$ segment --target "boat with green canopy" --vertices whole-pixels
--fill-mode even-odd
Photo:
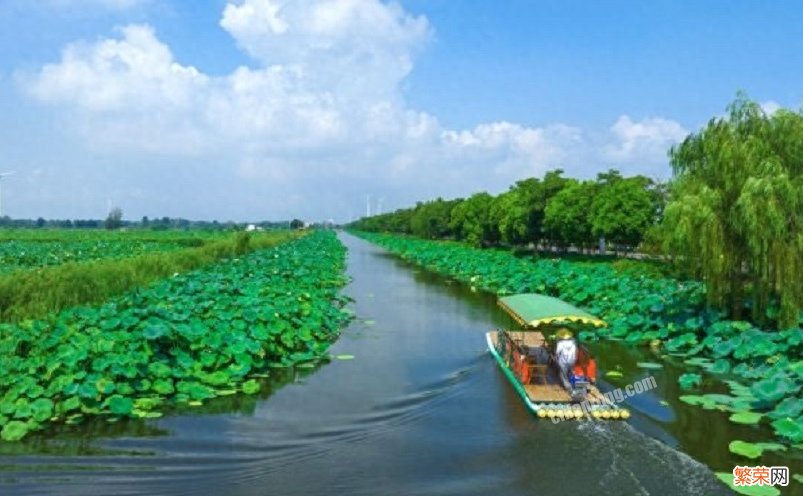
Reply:
[[[626,409],[620,408],[596,387],[596,362],[588,348],[574,339],[574,333],[590,327],[603,327],[607,325],[603,320],[558,298],[532,293],[500,297],[498,303],[523,329],[517,330],[496,330],[486,333],[487,344],[490,352],[527,407],[540,418],[563,419],[567,418],[626,419],[631,415]]]

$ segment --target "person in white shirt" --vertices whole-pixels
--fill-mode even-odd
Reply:
[[[577,359],[577,344],[573,337],[572,332],[566,328],[560,328],[556,334],[558,340],[556,344],[555,353],[556,361],[560,370],[560,379],[566,389],[570,391],[572,387],[570,379],[572,371]]]

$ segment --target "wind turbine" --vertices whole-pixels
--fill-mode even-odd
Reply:
[[[10,172],[0,173],[0,217],[4,216],[3,215],[2,208],[2,180],[4,177],[12,175],[16,173],[17,172],[12,171]]]

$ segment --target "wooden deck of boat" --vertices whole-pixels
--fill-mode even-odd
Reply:
[[[555,384],[529,384],[523,386],[530,400],[536,403],[551,402],[570,403],[571,399],[570,395],[561,385]],[[590,404],[603,404],[607,402],[595,385],[590,385],[587,400]]]
[[[561,384],[558,384],[556,378],[550,378],[547,384],[523,384],[524,389],[531,401],[535,403],[553,402],[566,403],[571,403],[571,396]],[[546,343],[542,333],[535,331],[508,331],[508,333],[517,344],[531,347],[542,346]],[[603,404],[608,403],[595,385],[590,385],[588,390],[587,401],[592,404]],[[490,337],[494,347],[497,347],[497,337],[496,332],[491,332]]]

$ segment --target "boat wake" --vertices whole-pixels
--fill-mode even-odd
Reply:
[[[163,423],[178,428],[167,437],[122,438],[93,443],[102,445],[106,453],[100,456],[53,457],[43,456],[14,458],[14,466],[0,467],[0,493],[5,494],[4,485],[10,484],[16,494],[92,495],[97,494],[206,494],[210,484],[216,487],[257,487],[271,475],[345,449],[343,445],[356,445],[371,439],[392,434],[397,430],[430,414],[443,402],[457,392],[476,366],[488,358],[484,354],[470,360],[465,366],[447,375],[407,393],[376,405],[363,413],[333,418],[340,421],[312,429],[305,425],[304,418],[295,425],[292,416],[279,423],[258,416],[217,416],[218,430],[211,429],[209,416],[165,418]],[[13,478],[3,478],[3,471],[13,474]],[[128,485],[136,479],[136,486]]]

